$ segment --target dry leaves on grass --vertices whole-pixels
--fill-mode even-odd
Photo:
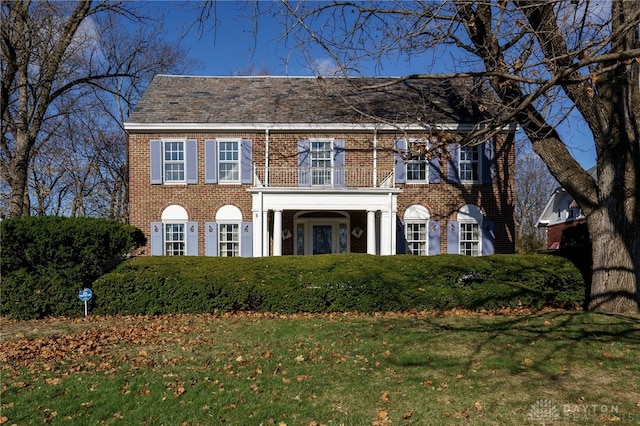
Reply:
[[[372,421],[372,426],[389,426],[391,423],[387,410],[379,410],[378,417]]]
[[[110,323],[103,318],[96,319],[96,324],[82,324],[93,327],[84,330],[70,331],[64,334],[55,334],[45,337],[29,338],[20,333],[16,333],[17,340],[4,340],[0,342],[0,362],[10,369],[23,367],[32,372],[50,371],[52,365],[66,364],[69,373],[86,368],[101,371],[110,371],[124,359],[112,350],[114,346],[125,344],[153,346],[167,345],[167,336],[172,336],[176,343],[184,343],[184,334],[208,330],[198,326],[176,322],[171,316],[161,316],[152,318],[131,316],[132,317],[117,317],[119,326],[110,325],[104,326],[100,324]],[[148,349],[142,349],[137,352],[138,360],[129,360],[130,364],[141,367],[150,363]],[[59,383],[59,379],[47,379],[48,384],[55,385]],[[60,322],[72,320],[57,320]]]

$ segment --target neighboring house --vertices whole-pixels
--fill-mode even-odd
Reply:
[[[571,195],[567,193],[565,189],[557,186],[554,190],[536,224],[536,227],[545,228],[547,248],[552,249],[560,249],[563,232],[568,228],[575,226],[582,223],[586,223],[586,218],[583,213],[581,208]],[[596,173],[596,168],[592,167],[586,171],[595,179]]]
[[[424,255],[454,253],[474,256],[514,252],[514,164],[513,129],[509,129],[477,145],[462,147],[453,140],[477,127],[487,116],[487,106],[470,102],[470,85],[448,80],[408,80],[392,86],[357,91],[353,84],[375,86],[393,81],[389,78],[237,77],[198,77],[157,75],[125,124],[129,137],[130,191],[130,223],[147,233],[147,255],[263,256],[298,255],[353,252],[386,255],[401,253]]]

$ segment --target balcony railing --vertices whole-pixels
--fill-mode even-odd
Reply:
[[[325,167],[321,168],[299,167],[274,167],[254,166],[254,187],[283,187],[287,188],[300,187],[323,188],[390,188],[395,186],[393,170],[375,171],[371,168],[361,167]]]

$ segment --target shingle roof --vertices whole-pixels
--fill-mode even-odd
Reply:
[[[204,77],[157,75],[153,80],[129,117],[128,123],[330,123],[373,123],[380,119],[395,123],[411,124],[416,123],[457,123],[474,124],[486,117],[486,106],[474,101],[479,96],[472,96],[471,81],[419,79],[407,80],[391,86],[375,89],[356,89],[362,86],[377,86],[395,80],[391,78],[372,77],[347,79],[335,78],[254,76],[250,77]]]

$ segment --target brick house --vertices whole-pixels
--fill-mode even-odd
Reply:
[[[546,241],[548,249],[557,249],[561,248],[562,238],[564,231],[575,226],[586,223],[586,218],[580,206],[563,187],[557,187],[553,191],[535,226],[546,230]],[[595,166],[586,170],[595,180],[597,170]]]
[[[355,85],[375,86],[390,82],[390,78],[234,77],[199,77],[158,75],[154,79],[125,124],[129,145],[130,223],[147,233],[146,255],[254,256],[302,255],[352,252],[386,255],[405,253],[428,255],[447,253],[478,255],[514,252],[514,166],[513,129],[509,129],[476,146],[460,147],[455,138],[477,127],[484,118],[483,107],[469,101],[469,85],[449,80],[409,80],[392,86],[355,90]]]

